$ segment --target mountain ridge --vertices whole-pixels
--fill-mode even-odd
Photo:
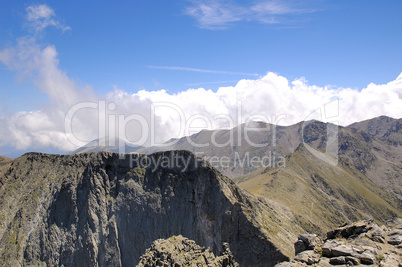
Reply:
[[[49,155],[41,153],[29,153],[14,160],[6,174],[5,182],[0,189],[0,262],[15,265],[38,265],[44,262],[51,265],[76,265],[129,266],[138,262],[139,258],[155,239],[181,234],[196,241],[200,245],[210,247],[216,255],[223,251],[222,242],[228,242],[236,260],[242,266],[258,266],[265,262],[273,263],[285,260],[293,255],[292,242],[303,230],[295,224],[292,213],[284,207],[263,198],[258,198],[239,188],[228,178],[223,176],[206,162],[185,151],[157,152],[152,155],[127,155],[122,160],[119,154],[107,152],[89,153],[74,155]],[[164,156],[168,160],[175,156],[189,157],[187,169],[171,165],[164,168],[154,165]],[[137,165],[141,162],[148,165]]]
[[[112,152],[86,152],[69,155],[52,155],[41,153],[28,153],[16,159],[0,157],[0,263],[15,265],[75,265],[130,266],[137,263],[147,248],[157,239],[182,235],[218,255],[224,250],[223,243],[228,242],[235,259],[241,266],[272,266],[276,263],[290,259],[294,256],[293,243],[300,233],[324,233],[338,225],[363,219],[373,219],[380,224],[402,215],[402,159],[400,119],[381,117],[344,127],[313,121],[287,126],[276,126],[259,122],[249,136],[251,141],[262,146],[253,147],[249,144],[243,147],[229,145],[221,147],[191,148],[186,137],[177,141],[179,150],[157,151],[161,147],[135,148],[136,152],[131,154],[120,154]],[[238,141],[236,131],[244,131],[244,124],[232,130],[203,131],[192,136],[193,140],[202,143],[215,138],[222,144],[233,137]],[[267,166],[254,166],[240,161],[246,158],[265,157],[273,161]],[[213,157],[229,159],[229,167],[214,165]],[[229,178],[220,172],[233,175]]]
[[[230,177],[241,176],[252,172],[258,169],[253,167],[239,165],[237,159],[244,160],[245,156],[264,158],[262,157],[275,155],[271,163],[272,164],[295,151],[299,144],[304,142],[315,147],[325,151],[325,144],[329,131],[341,131],[343,129],[349,129],[356,134],[370,134],[365,125],[377,120],[385,120],[390,122],[389,128],[377,126],[385,133],[386,129],[391,130],[392,123],[400,125],[401,119],[395,119],[384,116],[360,122],[358,122],[345,127],[339,125],[337,130],[333,126],[333,124],[327,124],[316,120],[299,122],[289,126],[282,126],[261,122],[253,122],[253,131],[245,131],[246,125],[242,124],[237,126],[232,129],[218,130],[203,130],[190,136],[175,139],[174,143],[170,145],[147,147],[137,147],[125,146],[125,153],[133,153],[150,154],[158,151],[171,150],[187,150],[204,157],[208,159],[215,157],[223,158],[228,156],[229,164],[223,167],[218,164],[214,165],[224,174]],[[377,140],[387,143],[396,142],[400,145],[398,140],[402,139],[401,126],[397,126],[399,130],[398,135],[394,134],[390,134]],[[84,148],[86,152],[95,152],[101,150],[105,150],[117,152],[119,148],[113,147],[95,147]],[[211,140],[216,140],[217,146],[211,144]],[[194,144],[208,144],[207,146],[194,146]],[[377,135],[372,137],[379,138]],[[165,143],[169,144],[171,140]]]

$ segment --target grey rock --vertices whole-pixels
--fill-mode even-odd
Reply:
[[[398,267],[402,267],[402,250],[399,246],[392,246],[382,242],[378,242],[372,237],[380,236],[381,238],[396,237],[400,235],[400,229],[396,228],[394,224],[390,226],[395,229],[391,231],[386,227],[380,227],[367,221],[363,221],[344,226],[333,230],[332,233],[338,232],[335,239],[327,239],[324,244],[318,244],[311,250],[306,250],[296,255],[293,261],[287,262],[279,266],[297,266],[296,263],[316,266],[327,267],[335,265],[348,266],[360,266],[361,264],[369,266]],[[303,240],[312,240],[305,237],[299,237],[295,245],[300,243],[304,249],[307,246]],[[337,238],[342,236],[342,232],[349,238]]]
[[[346,262],[346,258],[342,256],[338,257],[334,257],[329,260],[330,264],[334,265],[338,265],[345,264]]]
[[[327,235],[327,239],[333,239],[339,237],[348,238],[352,236],[357,236],[363,233],[367,232],[373,228],[373,221],[371,220],[364,220],[362,221],[361,221],[346,225],[335,229],[328,232]]]
[[[281,248],[290,247],[287,255],[294,255],[291,236],[282,226],[284,222],[267,203],[238,188],[230,179],[222,175],[208,164],[186,151],[172,151],[145,155],[120,155],[116,153],[104,152],[73,155],[48,155],[40,153],[29,153],[13,161],[4,183],[0,188],[0,265],[11,266],[39,266],[45,264],[49,266],[132,266],[138,263],[141,256],[154,240],[179,235],[185,236],[218,255],[225,251],[224,242],[229,243],[234,257],[241,266],[274,265],[289,258]],[[272,233],[273,226],[276,232]]]
[[[331,267],[334,265],[330,264],[330,259],[328,258],[322,257],[321,259],[320,257],[320,261],[317,265],[316,263],[316,266],[323,267]]]
[[[153,242],[150,248],[147,249],[140,259],[140,261],[137,267],[155,266],[199,266],[222,267],[239,267],[238,263],[236,263],[230,250],[227,244],[225,244],[225,249],[219,257],[215,257],[213,253],[208,249],[199,246],[193,241],[181,236],[174,236],[167,239],[159,239]]]
[[[294,260],[305,263],[309,265],[311,265],[315,263],[318,263],[319,261],[320,256],[315,252],[312,250],[308,250],[301,252],[295,256]]]
[[[402,236],[393,236],[389,238],[388,243],[394,245],[398,245],[402,244]]]
[[[357,250],[350,245],[346,244],[340,240],[330,240],[326,242],[325,243],[322,248],[322,255],[330,258],[332,257],[347,256],[353,256],[356,252],[357,254]]]
[[[402,229],[397,229],[390,231],[388,234],[388,236],[402,235]]]
[[[394,218],[394,219],[387,221],[387,226],[391,228],[402,229],[402,218]]]
[[[360,263],[358,259],[354,257],[348,256],[346,257],[345,258],[346,264],[353,265],[359,265]]]
[[[400,262],[397,260],[397,256],[396,255],[388,254],[389,253],[385,254],[383,259],[379,262],[379,266],[381,267],[385,267],[396,266],[396,267],[401,266]]]
[[[385,243],[385,233],[384,229],[375,224],[374,224],[372,229],[367,233],[367,237],[376,242],[383,243]]]
[[[326,242],[322,248],[323,255],[330,258],[343,256],[346,257],[353,257],[359,259],[361,263],[368,264],[373,264],[376,259],[377,253],[375,248],[367,247],[354,246],[350,244],[343,244],[344,242],[336,240],[331,240]]]
[[[355,254],[355,251],[352,246],[348,245],[339,245],[341,246],[333,247],[331,250],[331,255],[335,257],[340,256],[350,256]]]
[[[301,252],[307,250],[312,250],[317,246],[318,246],[322,244],[322,239],[320,238],[315,234],[303,234],[298,237],[298,241],[296,241],[294,245],[295,249],[295,253],[296,255]]]
[[[397,229],[390,231],[388,234],[389,238],[388,243],[394,245],[400,245],[402,242],[402,229]]]
[[[359,259],[362,264],[367,264],[365,265],[374,264],[376,260],[376,256],[373,254],[369,252],[364,252],[361,254],[355,254],[355,257]]]
[[[307,250],[307,245],[299,238],[294,244],[295,253],[296,255],[303,251]]]
[[[292,261],[288,262],[283,262],[276,265],[274,266],[277,267],[306,267],[310,265],[307,264],[302,262],[296,261]]]

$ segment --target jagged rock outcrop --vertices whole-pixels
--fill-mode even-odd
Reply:
[[[291,244],[302,230],[286,208],[254,196],[239,188],[229,179],[223,176],[207,163],[196,158],[192,153],[184,151],[172,151],[146,155],[122,155],[107,152],[91,153],[64,156],[30,153],[14,160],[3,179],[4,183],[0,190],[0,265],[21,266],[43,265],[54,266],[132,266],[138,263],[141,256],[154,240],[182,235],[211,250],[216,255],[220,255],[225,249],[222,244],[228,242],[235,259],[241,266],[272,266],[295,254]]]
[[[325,239],[321,239],[314,235],[308,235],[307,239],[305,235],[301,235],[295,245],[300,250],[301,246],[300,243],[309,244],[304,246],[306,249],[297,253],[294,260],[278,264],[277,267],[314,266],[330,266],[334,265],[351,266],[372,266],[395,267],[402,266],[402,219],[395,219],[388,222],[388,225],[380,227],[371,220],[367,220],[345,225],[328,232]]]
[[[175,266],[179,267],[184,266],[197,266],[220,267],[239,267],[238,263],[236,263],[227,243],[223,243],[224,251],[216,258],[209,248],[205,248],[198,245],[192,240],[190,240],[181,236],[174,236],[167,239],[159,239],[153,242],[150,248],[143,254],[137,267],[166,266]]]

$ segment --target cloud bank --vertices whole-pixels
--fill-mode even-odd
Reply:
[[[123,136],[132,143],[141,142],[146,145],[152,142],[159,143],[175,138],[194,133],[204,128],[209,129],[231,128],[252,118],[282,125],[290,125],[306,119],[311,119],[310,114],[318,109],[324,112],[321,119],[347,125],[354,122],[382,115],[386,115],[396,118],[402,118],[402,74],[393,81],[385,84],[370,84],[361,91],[347,88],[322,87],[309,84],[305,78],[290,80],[278,74],[271,72],[260,78],[246,79],[239,80],[234,86],[221,87],[215,91],[204,88],[190,88],[181,92],[170,94],[166,90],[152,91],[142,90],[132,94],[121,88],[112,88],[105,98],[98,97],[90,86],[83,87],[79,85],[60,69],[56,46],[42,46],[36,38],[27,36],[18,40],[15,46],[0,50],[0,62],[17,75],[30,80],[40,90],[48,96],[50,103],[38,110],[22,111],[6,117],[0,117],[0,146],[10,146],[19,150],[32,150],[47,151],[53,149],[64,151],[71,151],[92,140],[101,138]],[[332,114],[326,114],[325,105],[335,100],[339,100],[338,109]],[[48,12],[38,12],[40,17],[49,17]]]
[[[92,107],[84,106],[75,112],[71,122],[73,134],[84,143],[110,135],[119,136],[119,117],[126,119],[134,115],[144,118],[146,125],[136,118],[128,121],[124,126],[124,136],[131,142],[142,140],[143,144],[150,144],[151,136],[142,139],[144,133],[153,135],[154,141],[158,143],[182,136],[194,133],[202,128],[215,129],[233,127],[256,115],[259,120],[263,118],[268,122],[284,125],[289,125],[309,118],[310,113],[325,106],[336,98],[339,98],[339,112],[335,118],[329,118],[329,121],[337,121],[344,126],[354,122],[382,115],[386,115],[398,118],[402,117],[402,74],[395,80],[383,85],[370,84],[360,91],[348,88],[329,88],[310,85],[304,78],[290,81],[283,76],[270,72],[260,79],[241,79],[235,86],[221,87],[215,92],[204,88],[193,88],[174,94],[170,94],[164,90],[154,91],[141,90],[133,94],[117,88],[110,92],[104,100],[81,92],[76,84],[57,69],[54,64],[38,76],[37,86],[49,96],[53,105],[45,109],[27,112],[23,111],[6,118],[1,118],[2,129],[0,133],[1,144],[13,145],[16,149],[42,149],[48,147],[69,151],[78,148],[67,138],[65,126],[65,118],[70,109],[81,103],[93,103]],[[48,47],[37,52],[48,56],[38,56],[40,64],[46,65],[50,62],[56,62],[56,53],[46,53]],[[150,131],[152,119],[154,123],[154,130]],[[231,118],[231,122],[225,118]],[[149,128],[143,129],[144,125]]]

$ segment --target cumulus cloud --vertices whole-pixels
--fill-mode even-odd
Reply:
[[[207,1],[197,0],[193,0],[191,5],[186,8],[184,13],[194,18],[197,22],[199,27],[201,28],[213,30],[220,30],[225,29],[234,23],[240,21],[258,21],[267,24],[273,24],[282,23],[285,21],[283,17],[285,15],[292,15],[310,13],[316,11],[311,8],[300,8],[288,1],[280,0],[260,1],[253,5],[240,5],[233,1],[211,0]]]
[[[70,27],[63,25],[60,21],[56,19],[56,15],[53,9],[48,6],[44,4],[39,4],[41,5],[35,5],[29,6],[25,9],[27,13],[26,18],[29,23],[29,25],[35,32],[39,32],[43,31],[46,27],[52,26],[64,30],[62,31],[68,30],[71,28]]]
[[[90,87],[79,86],[72,80],[59,67],[56,48],[52,46],[41,47],[34,38],[23,38],[18,41],[17,46],[0,51],[0,60],[5,66],[19,75],[30,80],[43,92],[48,96],[51,104],[36,111],[21,111],[9,117],[0,118],[2,128],[0,132],[0,145],[13,145],[17,149],[40,150],[46,148],[55,148],[65,151],[70,151],[95,139],[109,137],[113,140],[118,137],[140,145],[158,144],[170,139],[192,134],[204,128],[209,129],[230,128],[246,121],[254,115],[256,119],[282,125],[289,125],[310,118],[309,114],[331,102],[335,98],[339,99],[338,116],[329,121],[337,120],[343,126],[354,122],[382,115],[402,118],[402,74],[395,80],[382,85],[370,84],[360,91],[347,88],[333,88],[310,85],[306,79],[302,78],[291,81],[284,77],[271,72],[260,78],[239,80],[235,86],[220,87],[216,92],[205,88],[190,88],[181,92],[170,94],[165,90],[153,91],[142,90],[132,94],[122,89],[115,88],[103,99],[97,97]],[[325,116],[319,119],[326,120]]]
[[[0,145],[12,145],[18,149],[28,149],[26,148],[39,149],[45,147],[52,147],[64,150],[68,150],[72,148],[68,141],[64,132],[64,120],[66,112],[74,105],[82,101],[88,101],[96,99],[90,87],[80,87],[72,80],[63,71],[59,69],[56,48],[52,46],[41,47],[33,37],[26,37],[19,39],[16,46],[0,51],[0,62],[4,64],[8,69],[16,72],[20,79],[26,79],[33,83],[39,90],[47,95],[50,101],[49,105],[40,110],[27,112],[23,111],[17,113],[10,117],[6,117],[0,118],[0,123],[5,127],[0,133]],[[87,113],[87,119],[91,118],[90,113]]]
[[[202,88],[193,88],[174,94],[169,94],[165,90],[153,91],[142,90],[132,94],[117,88],[110,92],[105,99],[87,98],[91,106],[83,106],[76,111],[71,122],[73,133],[83,144],[97,138],[102,138],[106,136],[123,137],[133,143],[140,141],[149,145],[152,137],[154,142],[160,143],[171,138],[191,134],[203,128],[214,129],[232,127],[247,120],[252,116],[258,115],[258,119],[266,118],[266,121],[283,125],[289,125],[309,118],[309,114],[331,102],[335,98],[339,99],[339,116],[330,120],[337,120],[343,125],[381,115],[388,115],[394,117],[402,117],[402,75],[395,80],[383,85],[370,84],[360,91],[347,88],[328,88],[311,85],[303,78],[291,81],[280,75],[271,72],[261,78],[240,80],[235,86],[221,87],[216,92]],[[23,149],[34,147],[56,147],[67,151],[77,147],[68,140],[65,131],[65,117],[68,112],[63,106],[74,108],[74,103],[66,99],[65,105],[54,105],[52,109],[29,112],[20,112],[8,118],[2,118],[3,131],[1,137],[2,143],[13,144],[16,148]],[[51,98],[57,102],[59,98]],[[60,85],[62,91],[65,85]],[[99,118],[104,121],[99,123]],[[53,84],[57,87],[57,81]]]
[[[68,108],[79,99],[82,98],[83,94],[89,96],[91,92],[90,88],[80,88],[62,71],[58,67],[59,63],[57,56],[56,48],[52,45],[44,47],[38,44],[36,39],[32,37],[23,37],[18,40],[16,46],[0,51],[0,61],[9,69],[17,72],[21,79],[31,79],[36,86],[43,92],[46,93],[53,103],[63,109]]]
[[[27,80],[35,85],[39,90],[47,95],[51,103],[40,110],[32,111],[21,111],[9,117],[0,117],[0,123],[4,126],[0,131],[0,146],[12,146],[18,149],[40,149],[48,147],[57,148],[66,151],[71,149],[72,145],[69,143],[64,130],[64,120],[66,112],[74,105],[81,101],[87,101],[95,99],[92,89],[87,86],[79,86],[72,80],[59,67],[59,63],[56,49],[53,45],[43,46],[38,41],[38,36],[28,36],[30,35],[18,39],[14,46],[0,50],[0,61],[7,69],[16,73],[19,80]],[[30,6],[26,9],[27,13],[26,18],[35,32],[41,31],[49,26],[54,26],[63,30],[70,28],[63,25],[56,19],[54,11],[49,7],[45,5],[36,5]],[[87,119],[92,118],[90,112],[85,115]],[[86,134],[89,130],[81,130]]]
[[[307,80],[303,78],[291,81],[280,75],[270,72],[261,78],[240,80],[235,86],[221,87],[215,92],[204,88],[193,88],[174,94],[169,94],[165,90],[153,91],[142,90],[134,94],[130,94],[120,89],[115,88],[106,99],[107,103],[114,103],[116,107],[113,112],[108,110],[108,114],[120,115],[125,118],[132,114],[140,115],[148,123],[145,128],[138,127],[141,123],[135,119],[136,124],[127,127],[129,135],[128,139],[133,142],[139,139],[144,130],[158,143],[172,138],[192,134],[203,128],[211,129],[230,128],[245,122],[251,118],[282,125],[290,125],[304,120],[313,118],[345,125],[382,115],[400,118],[402,114],[400,107],[402,103],[402,75],[392,82],[381,85],[372,84],[360,91],[347,88],[332,88],[309,85]],[[338,109],[328,113],[328,104],[332,103],[335,99],[339,100]],[[320,111],[321,117],[310,117],[317,109]],[[153,131],[151,125],[154,120],[154,126]],[[145,144],[149,144],[149,138]]]

